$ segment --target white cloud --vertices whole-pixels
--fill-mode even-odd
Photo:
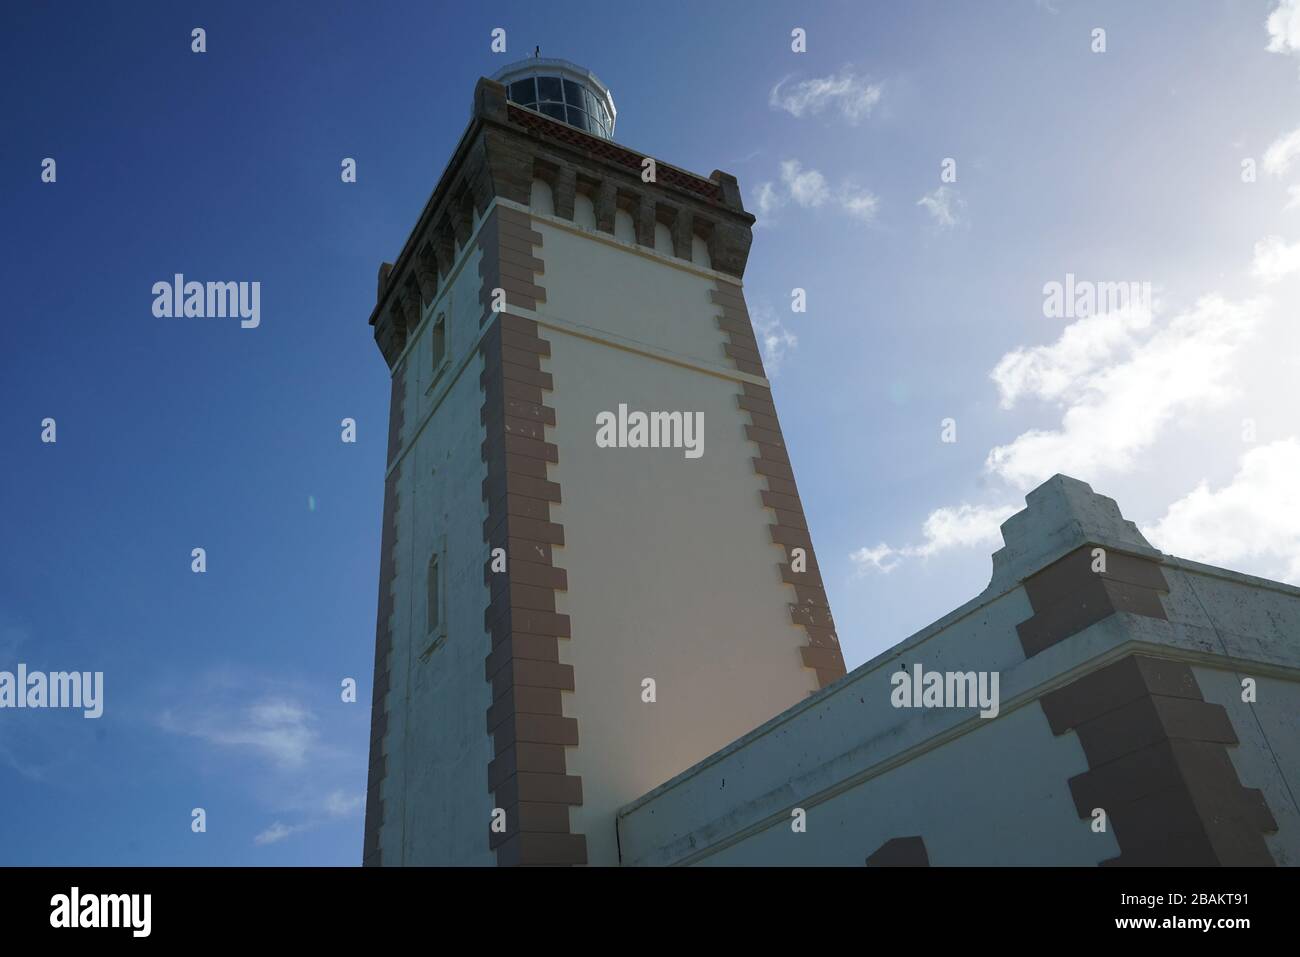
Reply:
[[[858,566],[858,576],[874,571],[889,573],[906,557],[925,558],[955,548],[1001,544],[1000,525],[1019,509],[1014,505],[970,505],[964,503],[956,507],[946,506],[933,510],[922,525],[923,543],[896,549],[883,543],[873,548],[860,548],[848,557]]]
[[[931,512],[923,525],[924,543],[906,551],[911,555],[926,557],[951,548],[1001,543],[1000,525],[1019,509],[1016,505],[978,506],[963,504],[956,507],[941,507]]]
[[[1091,315],[1069,324],[1049,345],[1020,348],[1005,354],[990,373],[1005,409],[1026,397],[1058,404],[1062,411],[1058,429],[1032,429],[988,453],[986,470],[1020,488],[1030,488],[1060,472],[1093,479],[1101,472],[1128,472],[1167,429],[1198,424],[1198,413],[1232,398],[1248,380],[1239,368],[1242,352],[1259,327],[1270,301],[1263,297],[1235,303],[1215,294],[1202,297],[1190,308],[1165,320],[1158,302],[1140,301],[1120,310]],[[1227,565],[1256,555],[1279,563],[1256,572],[1278,578],[1277,565],[1291,581],[1300,576],[1300,443],[1294,438],[1250,453],[1230,487],[1212,493],[1204,484],[1170,508],[1165,518],[1148,533],[1153,542],[1177,554]],[[997,528],[1015,508],[964,505],[933,510],[923,524],[924,542],[899,549],[884,543],[849,555],[860,573],[893,571],[905,557],[932,555],[949,548],[997,542]],[[1267,273],[1300,268],[1300,256],[1276,239],[1256,249]],[[1188,433],[1188,440],[1204,442],[1197,433]]]
[[[1001,358],[990,375],[998,387],[1001,407],[1008,410],[1024,395],[1052,401],[1058,399],[1102,363],[1108,360],[1120,349],[1132,347],[1136,341],[1135,334],[1148,328],[1153,317],[1149,305],[1141,302],[1113,312],[1100,313],[1077,320],[1065,328],[1058,339],[1050,345],[1015,349]]]
[[[1288,244],[1279,236],[1270,236],[1257,242],[1254,248],[1253,275],[1267,283],[1276,282],[1300,268],[1300,242]]]
[[[951,228],[957,225],[961,219],[961,214],[966,202],[961,199],[954,187],[943,185],[918,200],[917,205],[925,207],[940,228]]]
[[[775,375],[789,351],[795,348],[798,343],[797,336],[784,327],[780,319],[768,305],[756,304],[750,307],[750,316],[754,329],[756,338],[762,350],[765,367],[769,375]]]
[[[874,219],[879,207],[879,200],[877,196],[869,191],[859,189],[846,185],[841,190],[839,196],[839,202],[842,208],[851,216],[864,222],[869,222]]]
[[[1300,129],[1297,129],[1276,139],[1266,150],[1263,157],[1263,165],[1266,172],[1274,176],[1281,176],[1287,173],[1296,157],[1300,155]]]
[[[293,834],[303,830],[303,826],[289,826],[277,821],[254,837],[253,841],[255,845],[262,846],[280,842]]]
[[[862,547],[849,555],[850,560],[858,566],[857,573],[859,577],[873,570],[888,574],[897,566],[900,560],[898,551],[883,542],[873,548]]]
[[[1265,24],[1270,38],[1266,49],[1271,52],[1290,54],[1300,53],[1300,0],[1280,0],[1279,4],[1269,15]]]
[[[785,199],[778,191],[771,181],[762,182],[757,188],[755,201],[756,205],[756,213],[760,220],[767,218],[776,210],[785,204]]]
[[[265,698],[232,713],[222,710],[212,711],[200,715],[178,718],[171,712],[163,712],[162,723],[167,730],[196,737],[221,746],[249,750],[284,769],[301,769],[316,744],[318,737],[312,713],[287,698]]]
[[[340,790],[336,790],[327,795],[325,802],[325,810],[332,817],[346,817],[361,809],[364,801],[364,794],[350,794]]]
[[[310,725],[313,717],[307,710],[290,701],[272,699],[253,704],[246,712],[244,721],[234,726],[210,729],[209,738],[218,744],[249,747],[259,751],[280,765],[287,767],[298,767],[304,762],[308,751],[316,739],[316,732]]]
[[[311,817],[297,824],[287,825],[277,820],[253,838],[253,843],[259,847],[280,842],[293,835],[314,829],[324,823],[317,810]],[[351,816],[362,809],[365,796],[338,790],[329,793],[318,806],[328,818],[343,818]]]
[[[1300,443],[1293,437],[1249,450],[1242,458],[1239,471],[1227,485],[1213,492],[1203,480],[1192,492],[1172,504],[1158,523],[1142,530],[1151,542],[1164,551],[1190,559],[1233,568],[1248,562],[1255,566],[1258,574],[1300,584]]]
[[[990,450],[985,468],[1019,487],[1030,488],[1059,472],[1092,477],[1104,472],[1124,472],[1131,468],[1138,453],[1155,442],[1164,428],[1183,412],[1221,402],[1231,394],[1233,357],[1261,319],[1261,303],[1233,304],[1217,296],[1207,296],[1140,342],[1104,328],[1083,340],[1105,343],[1108,335],[1114,338],[1109,346],[1096,345],[1099,354],[1124,351],[1127,355],[1103,366],[1083,348],[1074,351],[1058,342],[1053,357],[1042,361],[1002,359],[998,364],[1011,395],[1034,392],[1059,399],[1066,405],[1059,430],[1027,430],[1010,443]],[[1070,368],[1067,361],[1077,361],[1077,368]],[[1020,362],[1021,374],[1011,372]]]
[[[788,191],[790,197],[799,205],[806,208],[816,208],[827,201],[831,194],[824,176],[815,169],[804,170],[798,160],[788,160],[781,163],[781,178]]]
[[[1288,210],[1300,208],[1300,184],[1288,186],[1287,190],[1289,199],[1283,210]]]
[[[838,73],[819,78],[814,78],[790,84],[790,77],[781,80],[771,90],[769,102],[772,109],[783,110],[798,118],[819,114],[830,107],[836,107],[844,119],[853,125],[871,112],[882,97],[882,86],[857,75],[847,66]]]
[[[251,789],[257,801],[267,807],[271,824],[251,838],[256,846],[276,844],[293,836],[357,814],[365,801],[353,788],[356,766],[364,767],[364,755],[340,748],[330,726],[322,728],[322,718],[304,703],[311,692],[295,684],[227,666],[210,669],[195,676],[191,682],[170,689],[171,707],[158,707],[158,724],[164,731],[200,742],[205,748],[185,748],[184,752],[198,752],[206,767],[217,757],[225,775]]]
[[[871,222],[879,209],[879,199],[875,194],[846,182],[833,190],[824,174],[818,170],[804,167],[799,160],[791,159],[780,163],[780,185],[767,181],[758,185],[755,197],[757,212],[760,217],[767,217],[791,201],[802,208],[811,209],[832,205],[862,222]]]

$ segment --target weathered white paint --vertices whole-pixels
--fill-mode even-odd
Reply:
[[[668,226],[661,222],[656,222],[654,230],[654,250],[662,255],[670,257],[674,255],[674,246],[671,232]]]
[[[615,222],[614,237],[623,242],[636,244],[636,234],[634,220],[629,212],[619,208],[615,214]]]
[[[554,215],[553,193],[550,185],[541,179],[534,179],[531,185],[530,206],[537,212],[549,215]]]
[[[1276,833],[1264,835],[1264,839],[1278,865],[1300,865],[1300,812],[1295,805],[1293,795],[1300,794],[1300,683],[1252,673],[1250,668],[1231,670],[1197,666],[1193,671],[1204,698],[1225,708],[1241,743],[1226,750],[1244,787],[1260,789],[1279,827]],[[1249,676],[1255,678],[1257,699],[1253,704],[1242,702],[1242,678]]]
[[[587,229],[594,230],[598,227],[593,201],[588,195],[581,193],[575,194],[574,215],[573,221],[575,225]]]
[[[766,828],[699,861],[706,865],[775,865],[861,866],[868,855],[894,837],[923,834],[930,863],[935,866],[972,864],[1025,866],[1069,863],[1091,865],[1120,853],[1113,833],[1092,833],[1087,820],[1077,818],[1067,779],[1088,767],[1075,738],[1054,738],[1041,708],[1018,708],[998,723],[987,724],[946,746],[931,750],[895,769],[806,808],[806,832],[793,832],[788,810]],[[724,793],[734,785],[728,780]]]
[[[709,252],[708,245],[704,238],[698,235],[692,235],[692,262],[705,268],[712,268],[711,257]]]
[[[477,243],[471,242],[453,282],[424,313],[425,318],[405,354],[408,368],[399,497],[393,648],[391,659],[387,775],[381,787],[386,806],[381,839],[384,863],[494,864],[486,837],[492,802],[485,774],[493,750],[483,724],[492,693],[483,676],[483,661],[490,649],[482,618],[489,594],[481,576],[486,553],[481,532],[487,509],[481,499],[481,483],[487,472],[479,453],[483,432],[478,416],[483,400],[478,381],[483,361],[476,355],[480,315]],[[445,537],[444,604],[448,640],[425,660],[420,657],[430,644],[425,623],[427,562]],[[449,367],[432,383],[431,318],[446,312]]]

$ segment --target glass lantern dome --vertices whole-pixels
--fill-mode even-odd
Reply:
[[[506,86],[508,100],[602,138],[612,139],[616,117],[616,111],[610,91],[594,74],[584,68],[565,60],[534,57],[508,65],[494,75],[493,79]]]

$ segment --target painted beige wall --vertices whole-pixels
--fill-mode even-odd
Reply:
[[[574,232],[538,218],[534,228],[545,237],[540,255],[546,266],[540,281],[547,291],[547,300],[536,315],[541,319],[552,317],[590,327],[593,332],[634,345],[666,351],[688,360],[706,364],[725,375],[736,375],[722,350],[723,336],[715,321],[709,293],[721,275],[664,254],[656,254],[636,245],[610,240],[608,234]]]
[[[537,314],[553,353],[544,364],[556,383],[546,402],[556,410],[557,425],[547,432],[560,451],[550,476],[562,486],[563,503],[552,509],[552,520],[565,526],[565,547],[556,550],[556,564],[568,569],[569,591],[557,595],[557,609],[572,617],[573,638],[561,644],[561,658],[574,666],[576,693],[566,696],[566,714],[578,719],[580,745],[568,752],[569,771],[583,778],[584,804],[571,813],[572,827],[586,834],[590,864],[617,864],[616,810],[816,690],[815,674],[802,666],[799,651],[807,637],[790,622],[787,604],[794,597],[777,570],[784,551],[769,540],[770,513],[760,505],[761,482],[749,461],[758,451],[744,436],[737,380],[673,363],[639,349],[678,354],[723,371],[722,335],[712,316],[712,277],[541,222],[547,301]],[[631,409],[704,412],[704,454],[688,460],[680,449],[608,449],[595,446],[597,412],[616,411],[620,401]],[[657,703],[642,703],[642,679],[656,679]]]

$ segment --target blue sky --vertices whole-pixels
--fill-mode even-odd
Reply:
[[[759,223],[746,279],[749,305],[769,344],[769,368],[850,668],[976,595],[987,582],[998,522],[1040,481],[1062,470],[1113,496],[1160,548],[1258,574],[1300,582],[1297,283],[1300,269],[1300,20],[1295,0],[1105,3],[1009,1],[984,3],[634,4],[52,4],[10,13],[0,38],[5,312],[1,349],[0,668],[104,670],[106,714],[0,711],[0,864],[356,864],[360,856],[388,379],[367,324],[379,261],[394,258],[467,122],[474,81],[534,48],[590,66],[615,92],[619,141],[689,170],[734,172]],[[154,318],[150,286],[174,275],[262,282],[261,325]],[[1062,318],[1044,316],[1044,285],[1072,275],[1089,282],[1150,282],[1151,305]],[[358,420],[357,444],[338,441],[343,416]],[[507,55],[488,51],[493,27],[507,29]],[[340,183],[341,158],[357,159],[358,183]],[[358,704],[339,700],[343,678],[359,680]],[[207,574],[189,571],[194,546],[208,550]],[[208,53],[190,53],[193,27],[206,28]],[[39,442],[43,418],[57,420],[57,444]],[[207,810],[207,834],[190,832],[193,807]],[[807,53],[790,51],[791,28],[807,30]],[[792,288],[807,290],[808,312],[790,312]],[[57,160],[57,182],[40,182],[43,158]],[[940,182],[943,159],[956,160],[956,182]],[[1094,28],[1106,30],[1106,52],[1092,52]],[[958,440],[940,441],[948,417]]]

